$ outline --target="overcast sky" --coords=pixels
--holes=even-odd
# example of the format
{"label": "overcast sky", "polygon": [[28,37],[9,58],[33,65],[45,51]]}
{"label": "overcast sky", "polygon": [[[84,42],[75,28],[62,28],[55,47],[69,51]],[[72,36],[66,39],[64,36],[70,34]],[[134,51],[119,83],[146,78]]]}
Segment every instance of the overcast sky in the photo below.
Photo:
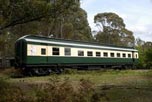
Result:
{"label": "overcast sky", "polygon": [[126,28],[132,31],[133,31],[134,35],[136,38],[138,37],[145,41],[152,41],[152,0],[82,0],[81,5],[82,8],[87,12],[88,16],[88,18],[89,24],[92,29],[92,30],[96,30],[97,28],[94,23],[94,16],[98,13],[109,12],[113,12],[117,14],[121,17],[123,18],[125,25],[126,23]]}

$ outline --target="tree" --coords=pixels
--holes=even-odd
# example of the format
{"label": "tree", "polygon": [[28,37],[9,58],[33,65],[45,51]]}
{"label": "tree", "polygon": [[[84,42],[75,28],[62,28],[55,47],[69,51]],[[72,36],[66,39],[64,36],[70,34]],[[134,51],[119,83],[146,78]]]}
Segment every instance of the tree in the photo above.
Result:
{"label": "tree", "polygon": [[145,41],[141,40],[140,38],[136,38],[135,44],[136,46],[140,46],[144,45]]}
{"label": "tree", "polygon": [[113,44],[118,45],[129,46],[133,46],[134,44],[134,38],[133,33],[125,28],[125,25],[122,18],[117,15],[118,14],[112,13],[100,13],[96,15],[95,14],[94,21],[99,29],[99,31],[95,37],[96,41],[101,42],[99,43]]}
{"label": "tree", "polygon": [[145,57],[146,67],[148,68],[152,68],[152,48],[149,48],[145,53]]}
{"label": "tree", "polygon": [[137,49],[139,54],[139,58],[138,67],[142,68],[145,67],[145,53],[143,45],[145,44],[145,41],[144,41],[139,38],[137,38],[135,44],[136,42],[135,46],[136,44],[136,49]]}
{"label": "tree", "polygon": [[79,8],[74,14],[73,17],[71,14],[71,18],[70,16],[73,25],[74,27],[74,31],[72,39],[86,41],[91,41],[92,39],[91,29],[88,23],[87,18],[87,14],[83,9]]}
{"label": "tree", "polygon": [[[61,14],[57,19],[51,18],[50,19],[50,30],[48,35],[51,35],[56,38],[62,38],[67,39],[88,41],[92,40],[91,28],[89,26],[87,19],[87,14],[84,10],[80,8],[80,2],[76,3],[72,5],[68,8],[68,13]],[[51,22],[51,21],[53,21],[55,22]]]}
{"label": "tree", "polygon": [[152,65],[152,42],[147,42],[143,41],[139,38],[137,39],[136,40],[136,48],[138,49],[139,55],[139,65],[137,66],[144,68],[150,68]]}
{"label": "tree", "polygon": [[59,27],[60,25],[60,19],[61,19],[63,15],[70,14],[71,12],[70,10],[73,5],[78,5],[79,3],[73,0],[0,0],[0,34],[2,34],[7,31],[8,32],[11,34],[16,34],[20,36],[22,36],[26,34],[36,34],[43,35],[47,36],[52,34],[53,32],[55,35],[56,31],[59,31],[56,33],[59,33],[61,27]]}
{"label": "tree", "polygon": [[45,1],[43,0],[38,0],[40,1],[34,0],[4,0],[6,1],[2,0],[0,2],[1,18],[3,22],[2,22],[0,26],[0,30],[3,30],[10,27],[20,24],[22,24],[37,20],[38,20],[44,17],[48,16],[51,9],[51,5]]}
{"label": "tree", "polygon": [[[87,19],[87,15],[85,11],[80,8],[80,1],[78,0],[4,0],[0,0],[0,31],[2,35],[4,31],[8,31],[9,33],[16,34],[22,36],[26,34],[37,34],[47,36],[53,35],[53,37],[58,38],[66,38],[65,34],[69,28],[67,28],[70,24],[70,29],[72,32],[68,33],[72,35],[69,39],[69,35],[67,39],[86,40],[91,39],[91,30],[88,23]],[[86,38],[84,37],[87,36]]]}
{"label": "tree", "polygon": [[0,0],[0,43],[2,48],[6,47],[5,48],[5,51],[4,49],[0,49],[0,53],[2,57],[5,56],[3,53],[6,53],[6,56],[13,56],[14,48],[14,44],[16,40],[20,37],[28,34],[33,35],[37,35],[50,36],[56,38],[72,39],[77,40],[89,41],[92,39],[91,32],[87,19],[87,14],[84,10],[80,8],[80,1],[78,0]]}

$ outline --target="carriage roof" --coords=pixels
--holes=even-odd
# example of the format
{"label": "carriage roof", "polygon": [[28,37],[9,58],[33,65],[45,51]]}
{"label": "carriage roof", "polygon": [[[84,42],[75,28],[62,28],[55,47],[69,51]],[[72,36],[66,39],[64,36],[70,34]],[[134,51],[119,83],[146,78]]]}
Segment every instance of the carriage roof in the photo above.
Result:
{"label": "carriage roof", "polygon": [[102,44],[94,43],[79,41],[68,40],[62,39],[51,38],[42,36],[28,35],[22,37],[18,40],[25,40],[26,42],[30,42],[43,44],[47,44],[60,45],[64,46],[79,47],[89,48],[100,49],[107,49],[114,50],[129,51],[133,51],[137,52],[139,50],[137,50],[132,47],[117,46],[113,45]]}

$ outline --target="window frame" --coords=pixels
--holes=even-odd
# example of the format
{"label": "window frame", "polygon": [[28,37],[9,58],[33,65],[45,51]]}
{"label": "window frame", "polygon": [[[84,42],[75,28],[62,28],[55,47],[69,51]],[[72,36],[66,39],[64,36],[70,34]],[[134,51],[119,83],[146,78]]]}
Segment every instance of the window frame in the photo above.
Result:
{"label": "window frame", "polygon": [[128,58],[131,58],[131,54],[128,54]]}
{"label": "window frame", "polygon": [[46,48],[41,48],[41,55],[46,55]]}
{"label": "window frame", "polygon": [[125,58],[126,58],[126,53],[122,53],[122,57]]}
{"label": "window frame", "polygon": [[121,56],[121,54],[119,53],[117,53],[117,58],[120,58]]}
{"label": "window frame", "polygon": [[92,57],[93,55],[93,51],[87,51],[87,56]]}
{"label": "window frame", "polygon": [[101,57],[101,52],[97,51],[96,53],[96,57]]}
{"label": "window frame", "polygon": [[78,50],[78,56],[84,56],[84,51],[82,50]]}
{"label": "window frame", "polygon": [[[55,56],[59,56],[60,54],[60,48],[58,47],[52,47],[52,55]],[[56,51],[54,51],[55,48]],[[57,49],[59,50],[56,50]]]}
{"label": "window frame", "polygon": [[108,52],[103,52],[103,57],[108,57]]}
{"label": "window frame", "polygon": [[115,53],[113,52],[111,52],[110,55],[110,57],[114,58],[115,57]]}
{"label": "window frame", "polygon": [[64,47],[64,55],[67,56],[71,56],[71,48],[66,47],[65,49]]}

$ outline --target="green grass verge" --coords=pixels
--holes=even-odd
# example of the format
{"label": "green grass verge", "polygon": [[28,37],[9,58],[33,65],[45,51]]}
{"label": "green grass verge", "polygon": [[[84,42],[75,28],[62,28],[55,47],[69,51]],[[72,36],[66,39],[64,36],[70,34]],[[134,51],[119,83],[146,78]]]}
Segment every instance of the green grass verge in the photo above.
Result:
{"label": "green grass verge", "polygon": [[[34,100],[29,100],[27,101],[36,102],[63,102],[63,100],[70,102],[124,102],[151,102],[152,100],[152,70],[104,70],[88,71],[66,70],[63,74],[59,75],[54,74],[52,75],[40,77],[32,77],[16,78],[12,78],[9,76],[9,72],[14,73],[16,72],[14,71],[10,71],[6,70],[8,71],[1,71],[0,76],[3,80],[1,80],[0,85],[1,89],[4,86],[9,86],[8,89],[10,90],[5,90],[5,92],[11,93],[12,88],[14,92],[19,93],[26,99],[22,99],[22,97],[20,97],[23,101],[30,97],[32,98],[29,98]],[[49,100],[44,100],[47,98],[45,97],[49,97]],[[54,97],[56,97],[61,100],[58,100]],[[63,97],[67,97],[64,100]],[[17,89],[17,92],[14,90],[15,89]],[[13,101],[16,102],[20,102],[18,101]],[[8,85],[5,84],[10,84]],[[5,95],[8,96],[10,95]]]}

